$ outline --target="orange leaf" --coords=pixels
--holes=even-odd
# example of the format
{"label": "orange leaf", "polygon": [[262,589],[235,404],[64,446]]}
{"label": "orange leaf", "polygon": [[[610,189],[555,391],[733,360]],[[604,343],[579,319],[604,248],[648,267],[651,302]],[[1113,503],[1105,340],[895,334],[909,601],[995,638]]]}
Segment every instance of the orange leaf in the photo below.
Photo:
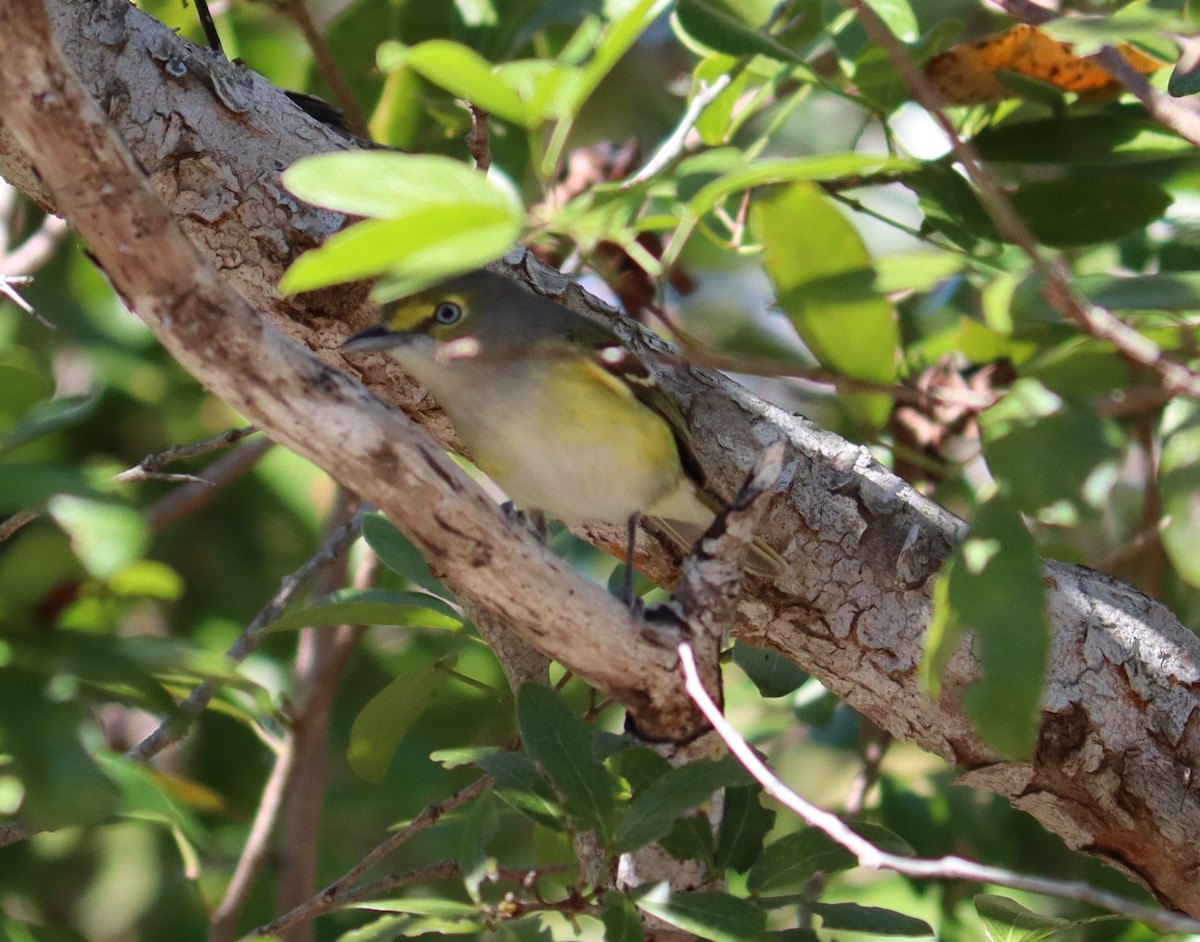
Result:
{"label": "orange leaf", "polygon": [[[995,74],[1000,70],[1017,73],[1069,92],[1090,92],[1117,86],[1113,77],[1092,59],[1075,56],[1070,44],[1054,40],[1033,26],[1019,24],[1006,32],[985,40],[961,44],[934,58],[927,65],[925,71],[948,104],[992,104],[1018,95]],[[1166,64],[1123,44],[1119,49],[1124,58],[1140,72],[1151,73]]]}

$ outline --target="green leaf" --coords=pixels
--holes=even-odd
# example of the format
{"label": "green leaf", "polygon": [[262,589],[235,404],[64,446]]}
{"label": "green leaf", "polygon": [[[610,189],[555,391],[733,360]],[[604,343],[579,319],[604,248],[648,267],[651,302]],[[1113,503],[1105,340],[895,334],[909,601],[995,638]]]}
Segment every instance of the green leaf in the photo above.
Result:
{"label": "green leaf", "polygon": [[550,785],[527,756],[521,753],[500,752],[478,758],[475,764],[495,779],[495,794],[510,806],[534,820],[555,830],[563,830],[563,815]]}
{"label": "green leaf", "polygon": [[[851,176],[870,176],[881,173],[897,173],[917,167],[915,162],[888,157],[849,153],[834,153],[807,157],[766,159],[750,162],[742,161],[738,168],[705,185],[689,201],[688,208],[698,217],[706,214],[728,197],[757,187],[807,181],[825,181]],[[805,230],[812,225],[806,220]]]}
{"label": "green leaf", "polygon": [[566,814],[587,827],[595,829],[602,843],[609,844],[615,811],[614,795],[615,783],[601,764],[593,756],[590,732],[552,690],[536,684],[525,684],[517,695],[517,716],[524,748],[561,797]]}
{"label": "green leaf", "polygon": [[1112,241],[1139,230],[1161,217],[1174,201],[1172,195],[1156,183],[1134,177],[1073,176],[1056,179],[1030,181],[1020,186],[1010,197],[1014,207],[1039,241],[1046,245],[1058,247],[1089,245]]}
{"label": "green leaf", "polygon": [[941,673],[968,631],[977,634],[981,674],[964,693],[964,702],[979,734],[1002,755],[1016,759],[1030,756],[1036,740],[1041,696],[1049,653],[1050,635],[1042,560],[1013,500],[1000,491],[981,506],[968,535],[939,574],[922,672],[927,686],[936,697]]}
{"label": "green leaf", "polygon": [[362,536],[367,544],[384,565],[399,575],[434,593],[444,597],[446,593],[444,586],[433,576],[425,559],[412,543],[383,514],[368,514],[362,520]]}
{"label": "green leaf", "polygon": [[604,936],[605,942],[645,942],[645,931],[635,905],[626,894],[608,890],[604,896],[604,904],[601,916],[605,931]]}
{"label": "green leaf", "polygon": [[684,813],[710,800],[714,792],[729,786],[746,785],[751,781],[750,776],[735,758],[727,757],[719,761],[699,760],[671,770],[635,796],[617,832],[616,850],[623,852],[633,850],[659,839],[669,833],[676,819]]}
{"label": "green leaf", "polygon": [[[766,268],[779,294],[779,303],[810,350],[825,365],[854,378],[890,383],[895,379],[900,338],[898,322],[892,305],[874,292],[870,256],[857,231],[815,184],[800,182],[754,203],[751,214],[753,232],[764,245]],[[890,413],[892,401],[890,394],[861,393],[845,396],[854,417],[868,427],[881,427]]]}
{"label": "green leaf", "polygon": [[638,0],[624,8],[622,13],[611,20],[605,27],[596,45],[590,60],[582,68],[583,75],[578,88],[572,112],[577,111],[592,94],[619,61],[668,5],[669,0]]}
{"label": "green leaf", "polygon": [[763,31],[746,21],[743,15],[745,7],[719,0],[678,0],[672,15],[672,25],[683,41],[692,47],[700,47],[733,56],[760,55],[785,63],[795,63],[799,61],[796,54]]}
{"label": "green leaf", "polygon": [[401,740],[411,726],[432,704],[449,675],[448,670],[455,663],[456,655],[449,655],[432,664],[399,675],[365,705],[356,718],[351,729],[347,758],[352,769],[362,778],[371,782],[381,781]]}
{"label": "green leaf", "polygon": [[756,785],[726,788],[724,812],[721,820],[714,863],[717,868],[744,872],[749,869],[761,854],[765,838],[773,826],[776,818],[776,811],[763,807],[760,797],[763,790]]}
{"label": "green leaf", "polygon": [[335,592],[308,606],[288,612],[270,625],[269,631],[295,630],[304,627],[328,627],[346,624],[389,625],[448,630],[456,630],[462,627],[462,619],[441,600],[425,594],[379,589],[343,589]]}
{"label": "green leaf", "polygon": [[776,698],[789,695],[807,681],[809,675],[792,661],[773,649],[754,647],[738,640],[733,650],[733,660],[748,676],[763,697]]}
{"label": "green leaf", "polygon": [[1164,440],[1159,466],[1159,484],[1166,523],[1162,533],[1163,546],[1169,558],[1181,577],[1193,585],[1200,585],[1200,555],[1196,551],[1200,534],[1200,424],[1193,418],[1168,434]]}
{"label": "green leaf", "polygon": [[1060,164],[1072,166],[1131,164],[1173,157],[1194,147],[1152,119],[1140,114],[1130,112],[1053,118],[1001,124],[986,129],[971,140],[982,158],[990,162]]}
{"label": "green leaf", "polygon": [[907,0],[868,0],[869,5],[874,11],[887,25],[889,29],[897,39],[906,44],[914,43],[919,35],[917,19]]}
{"label": "green leaf", "polygon": [[22,822],[33,827],[55,829],[71,824],[94,823],[109,817],[119,806],[119,790],[80,742],[79,731],[85,713],[77,703],[50,697],[46,676],[9,663],[3,670],[3,680],[0,684],[0,752],[9,754],[13,760],[4,771],[17,775],[24,786],[25,799],[21,809]]}
{"label": "green leaf", "polygon": [[994,942],[1036,942],[1075,926],[1071,920],[1037,914],[1009,898],[988,894],[981,894],[973,897],[973,903],[989,937]]}
{"label": "green leaf", "polygon": [[[1035,379],[1022,379],[1014,383],[1007,396],[980,416],[984,453],[991,473],[1004,487],[1008,496],[1025,512],[1034,513],[1060,500],[1080,503],[1082,488],[1089,474],[1102,462],[1117,456],[1117,451],[1108,441],[1104,423],[1093,408],[1074,405],[1051,392]],[[1054,461],[1045,461],[1038,457],[1053,454]]]}
{"label": "green leaf", "polygon": [[766,930],[766,911],[746,900],[716,892],[688,893],[671,893],[664,883],[634,900],[639,909],[677,928],[713,942],[768,942],[772,937]]}
{"label": "green leaf", "polygon": [[999,237],[995,227],[972,186],[958,173],[948,166],[935,163],[901,175],[898,182],[912,190],[918,200],[918,206],[924,216],[925,222],[923,228],[939,232],[956,245],[970,251],[975,250],[980,242],[996,242]]}
{"label": "green leaf", "polygon": [[77,424],[88,418],[95,410],[98,396],[81,396],[62,397],[35,404],[12,430],[0,435],[0,454],[14,450],[37,439]]}
{"label": "green leaf", "polygon": [[48,464],[0,463],[0,512],[8,513],[27,508],[38,508],[54,495],[65,494],[74,495],[81,498],[100,498],[104,496],[91,482],[90,478],[78,469]]}
{"label": "green leaf", "polygon": [[698,64],[693,73],[693,97],[703,88],[730,74],[734,76],[730,84],[715,97],[702,111],[695,124],[696,131],[707,146],[714,147],[729,143],[735,130],[734,120],[739,100],[745,95],[750,78],[749,72],[745,70],[735,71],[736,59],[727,55],[715,54],[707,57]]}
{"label": "green leaf", "polygon": [[349,151],[308,157],[297,161],[283,172],[283,182],[292,193],[310,203],[347,214],[385,219],[400,219],[422,207],[473,207],[496,214],[520,214],[520,209],[512,195],[491,182],[487,176],[459,161],[437,155],[418,155],[376,151]]}
{"label": "green leaf", "polygon": [[689,860],[701,862],[710,867],[715,854],[715,843],[711,824],[706,815],[699,813],[675,819],[670,831],[659,840],[659,846],[674,858],[681,861]]}
{"label": "green leaf", "polygon": [[73,496],[59,495],[51,498],[48,504],[49,513],[69,537],[73,551],[91,575],[98,579],[107,579],[143,554],[149,545],[150,535],[148,527],[140,514],[132,508]]}
{"label": "green leaf", "polygon": [[822,927],[825,931],[834,930],[850,931],[878,935],[901,936],[930,936],[935,934],[933,929],[924,921],[904,914],[883,908],[863,906],[855,903],[828,903],[814,902],[809,905],[809,910],[822,917]]}
{"label": "green leaf", "polygon": [[320,247],[304,253],[289,268],[280,283],[280,291],[290,295],[341,283],[389,274],[388,297],[376,297],[381,303],[402,297],[452,275],[477,268],[500,257],[511,248],[521,228],[517,215],[497,212],[493,208],[457,205],[417,208],[400,218],[359,222],[329,239]]}
{"label": "green leaf", "polygon": [[747,887],[755,893],[782,886],[801,886],[817,872],[829,874],[849,869],[857,865],[856,857],[818,829],[807,827],[799,831],[785,836],[766,846],[758,859],[749,870]]}
{"label": "green leaf", "polygon": [[342,212],[375,217],[353,225],[297,259],[281,281],[280,290],[289,294],[386,273],[393,277],[393,298],[443,278],[488,263],[510,249],[521,229],[525,215],[514,195],[497,187],[484,175],[460,162],[438,156],[372,152],[324,154],[296,162],[284,174],[284,182],[293,193],[309,202]]}
{"label": "green leaf", "polygon": [[493,65],[471,48],[449,40],[433,39],[410,46],[392,41],[382,43],[377,52],[377,66],[385,73],[407,67],[454,95],[482,108],[498,119],[524,126],[530,119],[519,96],[506,84],[498,80]]}

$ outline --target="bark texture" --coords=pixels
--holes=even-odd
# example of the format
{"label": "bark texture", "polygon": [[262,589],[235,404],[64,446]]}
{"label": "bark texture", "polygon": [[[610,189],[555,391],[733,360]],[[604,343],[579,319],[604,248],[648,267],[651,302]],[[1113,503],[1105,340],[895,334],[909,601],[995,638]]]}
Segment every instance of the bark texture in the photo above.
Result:
{"label": "bark texture", "polygon": [[[621,606],[513,527],[432,442],[347,375],[335,348],[342,338],[373,319],[362,290],[339,289],[287,302],[273,289],[287,262],[343,225],[343,218],[298,203],[279,185],[278,170],[301,156],[350,146],[347,141],[308,118],[262,78],[192,46],[121,0],[48,0],[45,4],[69,71],[42,30],[42,3],[31,0],[0,1],[0,174],[67,220],[91,248],[124,298],[189,372],[253,421],[388,513],[426,553],[434,566],[533,645],[625,702],[644,734],[683,739],[701,727],[677,677],[673,654],[644,640]],[[759,533],[790,561],[788,574],[772,582],[751,579],[738,607],[740,636],[784,652],[895,737],[914,740],[967,770],[966,781],[1004,794],[1074,846],[1097,854],[1142,879],[1166,904],[1200,917],[1200,803],[1191,782],[1200,758],[1196,717],[1200,643],[1168,610],[1125,585],[1085,568],[1048,563],[1046,573],[1056,637],[1038,752],[1033,763],[1002,763],[974,736],[957,695],[978,670],[969,644],[952,662],[943,696],[932,704],[920,691],[917,673],[933,575],[962,532],[962,523],[893,476],[863,449],[764,403],[720,374],[665,365],[659,378],[677,397],[692,425],[702,460],[718,488],[730,494],[767,442],[785,443],[783,479]],[[441,413],[396,370],[381,363],[356,369],[370,390],[403,408],[442,444],[455,445]],[[603,306],[527,258],[515,273],[575,308],[608,318]],[[656,546],[644,561],[650,574],[669,578],[675,563]],[[597,529],[599,541],[619,547],[621,534]],[[662,348],[653,338],[633,337],[644,348]]]}

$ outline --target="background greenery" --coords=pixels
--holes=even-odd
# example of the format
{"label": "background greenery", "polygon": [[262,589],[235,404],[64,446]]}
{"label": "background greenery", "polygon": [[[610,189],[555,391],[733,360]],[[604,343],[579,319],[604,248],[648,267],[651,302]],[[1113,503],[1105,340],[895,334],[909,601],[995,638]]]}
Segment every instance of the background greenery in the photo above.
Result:
{"label": "background greenery", "polygon": [[[671,323],[697,344],[692,352],[738,369],[766,396],[872,448],[881,459],[974,526],[941,586],[930,681],[962,630],[980,631],[989,675],[970,701],[982,731],[1007,752],[1027,749],[1046,643],[1039,554],[1101,567],[1167,602],[1188,625],[1197,620],[1195,405],[1048,306],[1025,254],[1003,241],[893,66],[837,3],[646,3],[360,0],[310,9],[380,142],[468,165],[466,96],[491,109],[494,229],[480,236],[478,202],[432,201],[441,225],[414,245],[393,244],[377,271],[395,293],[443,270],[418,248],[486,261],[518,237],[652,320],[647,286],[670,282],[663,298]],[[350,909],[318,920],[316,938],[380,939],[432,933],[631,938],[620,896],[573,924],[571,833],[598,827],[619,847],[665,836],[635,831],[634,809],[663,771],[649,754],[618,739],[623,717],[571,679],[558,699],[530,691],[516,708],[495,662],[402,538],[376,517],[341,568],[305,587],[310,603],[383,557],[369,582],[376,594],[293,617],[235,671],[220,655],[345,515],[335,485],[298,458],[250,439],[170,468],[221,477],[215,462],[238,453],[244,466],[179,509],[180,481],[112,482],[147,455],[238,427],[239,419],[181,372],[115,297],[69,236],[21,293],[55,329],[0,301],[0,514],[39,513],[0,547],[0,815],[47,831],[0,851],[0,932],[15,940],[201,938],[228,881],[299,696],[296,661],[306,624],[373,623],[351,653],[327,713],[324,807],[310,826],[324,883],[351,867],[390,828],[491,770],[504,786],[448,816],[388,860],[392,871],[455,860],[462,873],[393,893],[388,915]],[[952,110],[1047,251],[1061,252],[1079,289],[1185,360],[1195,356],[1198,165],[1191,146],[1152,123],[1130,99],[1078,95],[1024,79],[1008,102]],[[1073,855],[1001,800],[956,787],[941,761],[883,737],[809,679],[763,652],[739,648],[727,671],[729,716],[800,793],[896,835],[923,856],[955,853],[1024,872],[1081,878],[1135,895],[1114,873]],[[732,898],[679,923],[717,938],[855,938],[822,903],[885,907],[928,924],[882,915],[877,934],[935,931],[940,939],[982,940],[989,931],[971,902],[979,887],[870,874],[816,853],[806,869],[800,823],[784,813],[769,821],[735,770],[713,771],[755,822],[737,841],[676,825],[667,846],[727,866]],[[331,96],[287,4],[233,3],[216,18],[227,50],[284,87]],[[892,0],[874,5],[917,60],[1010,25],[981,4]],[[121,756],[200,678],[229,681],[182,746],[148,769]],[[1162,39],[1188,12],[1167,3],[1087,6],[1079,37],[1130,38],[1173,60]],[[643,164],[678,125],[690,98],[724,75],[731,81],[663,169],[627,189],[605,182]],[[510,882],[478,883],[481,859],[506,869],[549,868],[538,883],[545,904]],[[539,729],[574,735],[587,759],[556,774]],[[1156,934],[1121,921],[1056,927],[1076,938],[1135,940]],[[270,867],[250,898],[242,927],[266,923],[278,910]],[[9,247],[42,224],[34,209],[5,192]],[[603,581],[614,563],[562,532],[554,545]],[[200,42],[193,9],[166,0],[140,6]],[[401,159],[394,172],[417,188],[455,170]],[[568,780],[592,775],[604,807],[582,807]],[[545,776],[496,753],[521,736]],[[329,255],[304,285],[348,276]],[[1078,907],[1024,898],[1043,913],[1078,919]],[[412,203],[374,213],[411,229]],[[904,395],[899,387],[943,390],[935,406]],[[345,199],[331,177],[305,196]],[[869,929],[863,911],[849,911],[850,929]],[[535,62],[493,75],[489,63]],[[427,900],[463,907],[422,912]]]}

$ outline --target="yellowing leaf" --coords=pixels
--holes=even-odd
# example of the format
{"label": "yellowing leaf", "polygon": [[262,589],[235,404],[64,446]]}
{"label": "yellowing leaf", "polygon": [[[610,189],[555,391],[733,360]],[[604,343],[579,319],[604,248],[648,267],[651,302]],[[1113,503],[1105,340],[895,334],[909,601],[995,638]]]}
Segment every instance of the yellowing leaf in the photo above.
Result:
{"label": "yellowing leaf", "polygon": [[[1054,40],[1035,27],[1020,23],[1006,32],[988,39],[958,45],[931,60],[926,67],[926,74],[949,104],[992,104],[1018,95],[997,73],[1001,71],[1011,72],[1049,84],[1063,91],[1090,92],[1116,86],[1116,82],[1110,74],[1092,59],[1076,56],[1070,44]],[[1126,60],[1140,72],[1148,74],[1162,67],[1164,63],[1123,44],[1119,48]]]}

